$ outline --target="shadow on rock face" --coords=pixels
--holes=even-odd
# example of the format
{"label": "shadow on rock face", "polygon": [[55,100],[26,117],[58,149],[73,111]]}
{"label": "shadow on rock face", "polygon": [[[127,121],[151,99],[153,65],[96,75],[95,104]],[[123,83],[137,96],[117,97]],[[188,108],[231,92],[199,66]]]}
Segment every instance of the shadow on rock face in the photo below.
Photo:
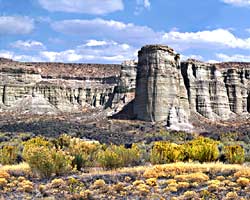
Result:
{"label": "shadow on rock face", "polygon": [[128,120],[132,120],[136,119],[136,117],[133,112],[133,110],[134,100],[133,100],[130,102],[125,106],[124,107],[122,110],[111,117],[109,118],[112,119]]}

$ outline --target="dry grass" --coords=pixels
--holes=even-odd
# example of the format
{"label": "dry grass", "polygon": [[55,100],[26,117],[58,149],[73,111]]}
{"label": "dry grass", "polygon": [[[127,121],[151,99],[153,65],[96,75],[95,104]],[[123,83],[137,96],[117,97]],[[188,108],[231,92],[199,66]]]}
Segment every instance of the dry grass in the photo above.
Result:
{"label": "dry grass", "polygon": [[0,167],[0,187],[3,188],[6,195],[13,193],[20,195],[27,195],[31,197],[36,194],[31,192],[36,188],[42,193],[50,197],[54,196],[66,199],[79,199],[80,197],[84,199],[106,199],[111,197],[114,199],[120,199],[127,197],[130,199],[188,199],[238,199],[243,197],[250,198],[250,181],[249,177],[250,167],[239,165],[216,163],[176,163],[151,166],[153,165],[133,167],[106,171],[100,168],[89,169],[89,173],[78,174],[75,178],[66,176],[59,178],[58,177],[46,183],[32,180],[39,180],[23,176],[11,176],[15,172],[26,172],[30,170],[27,164],[23,163],[19,165]]}
{"label": "dry grass", "polygon": [[0,171],[8,172],[9,174],[20,175],[26,175],[31,174],[31,171],[29,165],[26,163],[25,162],[15,165],[8,165],[0,166]]}
{"label": "dry grass", "polygon": [[241,165],[230,164],[230,165],[225,164],[217,162],[215,163],[202,163],[204,164],[196,163],[188,163],[178,162],[180,163],[176,163],[161,165],[156,165],[152,167],[148,167],[143,170],[145,170],[144,175],[145,178],[150,178],[167,177],[174,176],[180,174],[186,173],[207,172],[215,173],[220,172],[231,171],[250,170],[250,167],[245,167]]}
{"label": "dry grass", "polygon": [[176,162],[178,163],[174,163],[159,165],[151,165],[131,167],[127,167],[110,170],[105,170],[101,168],[94,168],[90,169],[88,173],[83,173],[82,176],[106,175],[115,175],[123,173],[129,173],[137,175],[142,174],[146,178],[150,178],[167,177],[174,176],[180,174],[191,173],[195,173],[199,172],[204,173],[208,172],[215,173],[215,174],[219,172],[235,171],[235,177],[245,176],[246,177],[250,177],[250,167],[242,165],[236,164],[224,164],[220,162],[206,163],[200,164],[202,163],[190,163]]}

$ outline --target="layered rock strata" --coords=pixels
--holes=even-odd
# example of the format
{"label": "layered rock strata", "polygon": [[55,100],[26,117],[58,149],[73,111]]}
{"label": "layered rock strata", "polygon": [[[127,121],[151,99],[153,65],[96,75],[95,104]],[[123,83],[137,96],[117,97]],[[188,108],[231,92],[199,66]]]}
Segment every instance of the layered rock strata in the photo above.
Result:
{"label": "layered rock strata", "polygon": [[136,91],[134,108],[134,112],[138,119],[149,121],[167,121],[170,126],[182,123],[187,123],[191,112],[197,114],[211,120],[224,120],[241,115],[249,114],[250,110],[250,63],[233,62],[212,64],[198,61],[190,59],[184,62],[180,63],[179,59],[179,55],[174,52],[170,47],[159,45],[146,45],[140,50],[138,56],[138,67],[136,85]]}
{"label": "layered rock strata", "polygon": [[139,52],[136,82],[136,93],[134,105],[134,113],[137,117],[139,119],[147,121],[162,121],[166,120],[170,126],[176,123],[186,123],[190,114],[188,98],[180,68],[180,55],[175,53],[174,50],[166,46],[158,45],[149,45],[143,47]]}
{"label": "layered rock strata", "polygon": [[[74,64],[52,63],[23,63],[12,61],[13,60],[1,59],[0,64],[0,109],[4,111],[12,110],[20,106],[20,110],[25,110],[25,105],[27,105],[27,110],[34,112],[43,113],[42,110],[46,113],[50,113],[49,109],[53,114],[55,110],[62,112],[78,112],[87,107],[98,107],[113,108],[115,103],[125,102],[128,100],[121,100],[121,96],[125,94],[130,89],[130,85],[126,86],[126,80],[130,78],[128,73],[124,79],[121,70],[126,71],[126,66],[102,64]],[[115,95],[118,85],[123,88],[124,92],[122,95]],[[28,105],[27,101],[31,103],[35,103],[34,107]],[[39,101],[42,106],[39,109]],[[131,67],[128,66],[128,72]],[[132,81],[136,82],[134,77]],[[121,79],[125,81],[123,84]],[[132,76],[136,77],[133,73]]]}
{"label": "layered rock strata", "polygon": [[250,110],[250,63],[225,63],[211,64],[205,63],[198,61],[193,60],[189,60],[182,63],[181,68],[182,73],[185,83],[188,95],[190,106],[190,110],[196,112],[209,119],[213,120],[220,119],[225,120],[235,116],[240,115],[248,114]]}
{"label": "layered rock strata", "polygon": [[213,121],[222,120],[227,120],[233,117],[249,116],[250,110],[250,63],[232,62],[212,64],[190,59],[180,63],[180,56],[171,47],[160,45],[148,45],[143,47],[139,52],[138,64],[134,61],[127,61],[119,65],[97,64],[74,64],[52,63],[32,63],[18,62],[7,59],[0,58],[0,111],[4,112],[11,111],[23,113],[48,114],[56,114],[62,112],[85,112],[86,109],[91,108],[110,109],[111,114],[116,113],[129,103],[129,115],[135,116],[140,120],[157,122],[164,121],[171,127],[182,124],[187,124],[193,115]]}

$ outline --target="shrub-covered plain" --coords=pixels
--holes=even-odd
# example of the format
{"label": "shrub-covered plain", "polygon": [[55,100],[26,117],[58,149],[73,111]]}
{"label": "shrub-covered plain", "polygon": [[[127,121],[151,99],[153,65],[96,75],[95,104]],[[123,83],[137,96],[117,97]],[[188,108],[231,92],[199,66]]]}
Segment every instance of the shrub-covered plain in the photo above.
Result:
{"label": "shrub-covered plain", "polygon": [[165,199],[170,197],[174,199],[248,199],[250,192],[250,169],[241,165],[245,159],[245,149],[239,144],[230,144],[203,137],[198,137],[192,140],[183,140],[177,143],[170,141],[157,141],[150,143],[143,142],[123,145],[101,144],[96,141],[81,140],[64,134],[57,138],[34,137],[30,139],[9,141],[0,143],[0,190],[0,198],[11,199],[16,195],[21,198],[44,197],[53,197],[65,199],[101,199],[110,198],[121,199],[126,196],[130,199]]}

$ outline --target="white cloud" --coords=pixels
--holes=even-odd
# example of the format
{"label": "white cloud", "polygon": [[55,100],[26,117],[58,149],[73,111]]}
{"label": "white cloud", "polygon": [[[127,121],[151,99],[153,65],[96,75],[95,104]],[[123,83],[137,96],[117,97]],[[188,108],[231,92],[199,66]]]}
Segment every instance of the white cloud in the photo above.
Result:
{"label": "white cloud", "polygon": [[4,50],[0,50],[0,57],[7,58],[8,59],[12,59],[14,55],[14,53],[10,51]]}
{"label": "white cloud", "polygon": [[40,62],[45,61],[38,55],[33,55],[35,56],[29,55],[14,55],[12,59],[16,61],[29,62]]}
{"label": "white cloud", "polygon": [[102,38],[102,39],[118,41],[122,43],[126,43],[140,46],[149,43],[158,43],[164,33],[154,31],[150,28],[146,26],[138,26],[131,23],[125,23],[118,21],[111,20],[107,20],[96,18],[97,19],[86,20],[76,19],[72,20],[68,20],[58,21],[51,24],[52,28],[57,31],[67,34],[72,34],[79,35],[86,38],[92,37],[93,38]]}
{"label": "white cloud", "polygon": [[44,45],[42,45],[44,44],[38,41],[30,40],[25,41],[19,40],[11,44],[12,47],[17,48],[21,50],[29,51],[34,50],[42,50],[46,49]]}
{"label": "white cloud", "polygon": [[84,58],[84,56],[79,54],[77,54],[75,50],[65,50],[67,51],[58,52],[48,51],[44,51],[39,54],[46,60],[50,62],[77,62]]}
{"label": "white cloud", "polygon": [[195,55],[191,54],[193,55],[181,55],[181,60],[193,59],[202,61],[205,59],[200,55]]}
{"label": "white cloud", "polygon": [[213,49],[214,48],[231,48],[250,49],[250,38],[240,38],[233,34],[230,30],[224,29],[207,30],[195,32],[183,32],[172,30],[169,32],[165,32],[155,31],[149,27],[145,26],[140,26],[130,23],[125,23],[118,21],[110,20],[106,20],[98,18],[97,19],[87,20],[79,20],[81,19],[58,21],[51,24],[51,25],[54,30],[67,34],[79,35],[88,39],[88,37],[97,38],[108,40],[118,41],[121,43],[127,43],[134,46],[139,47],[146,44],[155,44],[153,43],[167,44],[179,51],[191,48]]}
{"label": "white cloud", "polygon": [[210,59],[212,60],[208,60],[205,62],[210,63],[220,63],[221,61]]}
{"label": "white cloud", "polygon": [[137,15],[139,15],[144,9],[148,9],[149,10],[151,6],[151,4],[149,0],[136,0],[136,5],[134,14]]}
{"label": "white cloud", "polygon": [[151,4],[149,0],[144,0],[144,7],[146,8],[150,8]]}
{"label": "white cloud", "polygon": [[79,45],[72,49],[67,49],[63,51],[44,51],[42,50],[34,55],[28,55],[18,54],[13,51],[8,51],[4,50],[0,51],[0,57],[8,58],[19,61],[37,61],[60,62],[80,62],[84,63],[88,62],[97,63],[120,63],[125,60],[132,59],[137,59],[137,49],[125,43],[118,43],[114,41],[104,40],[92,40],[94,39],[86,41],[83,45]]}
{"label": "white cloud", "polygon": [[107,42],[105,41],[89,40],[88,41],[85,45],[89,47],[98,46],[102,46],[107,44]]}
{"label": "white cloud", "polygon": [[250,49],[250,38],[246,38],[244,39],[236,37],[234,34],[227,30],[223,29],[217,29],[215,30],[208,31],[190,32],[181,32],[173,31],[164,34],[163,39],[165,42],[173,44],[178,46],[179,47],[184,49],[193,47],[198,48],[207,48],[212,47],[231,48]]}
{"label": "white cloud", "polygon": [[223,2],[227,4],[232,4],[230,5],[245,7],[250,6],[250,0],[220,0]]}
{"label": "white cloud", "polygon": [[84,55],[95,56],[90,60],[95,60],[99,61],[103,60],[106,61],[110,61],[119,63],[125,60],[130,59],[135,59],[134,55],[137,54],[137,49],[125,43],[118,43],[114,41],[96,41],[95,39],[95,44],[102,44],[100,45],[90,46],[88,45],[89,41],[86,43],[77,47],[76,50],[79,54]]}
{"label": "white cloud", "polygon": [[37,62],[42,61],[42,58],[38,57],[40,56],[24,55],[19,55],[14,53],[16,52],[4,50],[0,50],[0,57],[11,59],[15,60],[16,61],[22,61]]}
{"label": "white cloud", "polygon": [[122,0],[38,0],[42,7],[50,11],[58,11],[76,13],[81,13],[96,14],[98,15],[110,13],[116,11],[123,10],[124,6]]}
{"label": "white cloud", "polygon": [[140,6],[142,6],[147,9],[149,9],[151,5],[150,1],[148,0],[136,0],[137,7],[138,6],[142,7]]}
{"label": "white cloud", "polygon": [[232,55],[228,55],[220,53],[217,53],[216,56],[220,61],[226,62],[230,61],[245,62],[250,62],[250,55],[244,55],[238,54]]}
{"label": "white cloud", "polygon": [[0,16],[0,35],[13,34],[26,34],[31,33],[34,28],[34,20],[27,17],[15,16]]}

